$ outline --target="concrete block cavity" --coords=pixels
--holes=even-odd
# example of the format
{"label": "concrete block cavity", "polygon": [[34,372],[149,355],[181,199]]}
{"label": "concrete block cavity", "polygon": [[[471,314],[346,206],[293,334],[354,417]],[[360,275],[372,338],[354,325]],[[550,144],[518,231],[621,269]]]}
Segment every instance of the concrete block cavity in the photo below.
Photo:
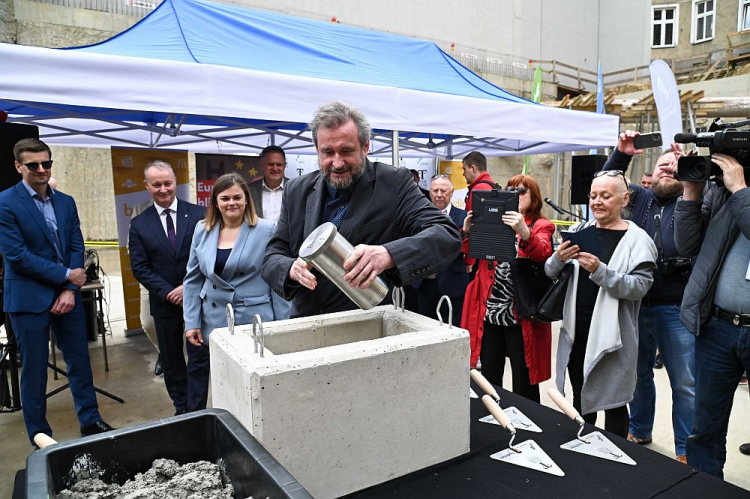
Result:
{"label": "concrete block cavity", "polygon": [[315,498],[335,498],[458,456],[469,451],[469,339],[467,331],[447,326],[425,317],[384,306],[367,311],[354,311],[264,324],[265,358],[255,354],[251,326],[236,327],[234,336],[225,329],[216,330],[210,335],[213,406],[228,409]]}

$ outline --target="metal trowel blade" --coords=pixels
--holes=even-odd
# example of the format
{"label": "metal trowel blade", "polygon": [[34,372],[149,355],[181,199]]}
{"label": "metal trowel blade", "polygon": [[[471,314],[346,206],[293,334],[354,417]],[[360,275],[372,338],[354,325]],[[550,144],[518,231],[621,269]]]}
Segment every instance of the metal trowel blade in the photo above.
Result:
{"label": "metal trowel blade", "polygon": [[605,436],[599,430],[580,437],[588,443],[585,443],[577,438],[560,446],[562,449],[577,452],[595,457],[613,461],[633,466],[637,464],[636,462],[621,450]]}
{"label": "metal trowel blade", "polygon": [[470,388],[470,392],[469,394],[470,398],[475,398],[473,399],[479,398],[477,394],[476,394],[472,388]]}
{"label": "metal trowel blade", "polygon": [[[542,429],[531,420],[522,412],[518,409],[514,407],[510,407],[503,410],[511,421],[515,428],[533,432],[541,433]],[[478,420],[481,422],[499,425],[496,419],[491,414]]]}
{"label": "metal trowel blade", "polygon": [[565,476],[565,474],[561,469],[543,450],[538,444],[532,440],[528,440],[514,446],[518,450],[522,452],[517,452],[509,448],[489,456],[493,459],[539,471],[557,476]]}

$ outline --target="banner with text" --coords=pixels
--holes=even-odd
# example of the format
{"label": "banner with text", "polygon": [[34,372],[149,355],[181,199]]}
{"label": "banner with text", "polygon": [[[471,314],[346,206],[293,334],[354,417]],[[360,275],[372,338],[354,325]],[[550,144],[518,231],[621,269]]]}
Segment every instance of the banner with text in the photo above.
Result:
{"label": "banner with text", "polygon": [[189,184],[188,153],[184,151],[175,151],[112,147],[111,150],[118,235],[123,288],[125,302],[126,324],[127,331],[133,331],[141,328],[140,315],[140,296],[139,285],[132,274],[127,245],[130,222],[135,207],[152,199],[144,185],[144,169],[149,162],[157,159],[170,163],[177,178],[176,196],[181,199],[189,200]]}

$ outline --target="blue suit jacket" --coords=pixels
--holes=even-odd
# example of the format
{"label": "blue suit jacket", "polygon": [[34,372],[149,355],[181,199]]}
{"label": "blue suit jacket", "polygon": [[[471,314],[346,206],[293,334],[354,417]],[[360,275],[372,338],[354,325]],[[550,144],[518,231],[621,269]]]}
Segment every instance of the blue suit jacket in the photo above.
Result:
{"label": "blue suit jacket", "polygon": [[[452,263],[442,271],[437,274],[437,284],[441,295],[446,295],[451,298],[464,297],[466,289],[470,281],[469,275],[466,271],[463,253],[459,253]],[[467,215],[467,211],[451,205],[449,216],[457,228],[461,228]],[[418,289],[423,281],[423,278],[411,284],[414,288]]]}
{"label": "blue suit jacket", "polygon": [[182,308],[167,301],[166,295],[180,285],[185,277],[191,242],[196,224],[204,218],[204,208],[178,199],[177,209],[176,250],[170,243],[155,207],[151,206],[131,220],[129,236],[129,249],[132,271],[136,279],[149,291],[150,310],[152,317],[182,317]]}
{"label": "blue suit jacket", "polygon": [[84,259],[84,244],[75,202],[72,197],[54,190],[53,202],[63,259],[59,260],[45,221],[40,211],[23,184],[19,183],[0,193],[0,250],[5,260],[4,308],[7,313],[40,313],[50,308],[58,294],[65,289],[78,290],[76,286],[66,280],[67,269],[83,268]]}
{"label": "blue suit jacket", "polygon": [[271,288],[261,277],[261,267],[266,246],[273,233],[275,225],[268,220],[260,219],[255,227],[243,224],[221,276],[214,274],[219,236],[219,228],[217,224],[211,231],[206,232],[204,222],[200,222],[195,231],[190,252],[190,258],[184,283],[183,302],[185,329],[200,329],[205,343],[212,329],[227,327],[226,310],[227,303],[232,303],[235,315],[235,325],[251,324],[255,314],[259,314],[264,322],[273,321],[275,317],[271,299]]}

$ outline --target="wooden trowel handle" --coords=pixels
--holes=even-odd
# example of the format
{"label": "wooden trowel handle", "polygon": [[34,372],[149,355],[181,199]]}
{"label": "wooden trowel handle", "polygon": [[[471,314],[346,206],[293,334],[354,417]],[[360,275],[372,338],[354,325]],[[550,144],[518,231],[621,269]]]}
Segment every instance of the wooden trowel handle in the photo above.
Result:
{"label": "wooden trowel handle", "polygon": [[476,369],[472,369],[470,372],[470,376],[485,393],[493,397],[497,397],[499,400],[499,397],[495,389],[491,383]]}
{"label": "wooden trowel handle", "polygon": [[33,439],[35,444],[41,449],[43,449],[49,446],[58,443],[53,438],[43,433],[37,433]]}
{"label": "wooden trowel handle", "polygon": [[504,412],[500,406],[488,395],[484,395],[482,398],[483,403],[493,416],[500,424],[504,428],[509,430],[513,427],[509,418]]}
{"label": "wooden trowel handle", "polygon": [[558,390],[554,388],[549,388],[547,392],[548,395],[559,408],[569,417],[574,420],[580,419],[580,415],[578,412],[568,400],[564,398],[562,394]]}

